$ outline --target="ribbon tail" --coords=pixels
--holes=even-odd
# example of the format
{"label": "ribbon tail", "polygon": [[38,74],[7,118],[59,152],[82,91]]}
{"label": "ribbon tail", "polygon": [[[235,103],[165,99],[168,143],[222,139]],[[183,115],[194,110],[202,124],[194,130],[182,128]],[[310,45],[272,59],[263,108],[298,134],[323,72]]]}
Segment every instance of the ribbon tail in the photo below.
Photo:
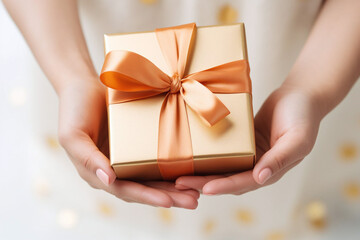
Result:
{"label": "ribbon tail", "polygon": [[189,75],[184,78],[189,78],[194,79],[200,83],[208,88],[211,92],[216,93],[251,93],[251,88],[250,71],[249,64],[247,60],[239,60],[230,62],[220,65],[198,72]]}
{"label": "ribbon tail", "polygon": [[174,94],[168,93],[161,108],[159,123],[158,148],[158,164],[160,172],[164,180],[174,180],[178,177],[186,175],[194,175],[193,157],[192,146],[186,106],[183,97],[179,94]]}
{"label": "ribbon tail", "polygon": [[181,95],[182,95],[185,101],[191,108],[193,110],[210,126],[212,126],[227,116],[230,112],[217,96],[216,96],[206,87],[200,83],[195,80],[191,79],[184,79],[182,83]]}

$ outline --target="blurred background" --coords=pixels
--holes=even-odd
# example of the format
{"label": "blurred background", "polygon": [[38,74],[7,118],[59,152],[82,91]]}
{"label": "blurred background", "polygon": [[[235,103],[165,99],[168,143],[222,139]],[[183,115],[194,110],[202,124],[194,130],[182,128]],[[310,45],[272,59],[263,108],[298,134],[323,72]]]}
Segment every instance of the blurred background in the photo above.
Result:
{"label": "blurred background", "polygon": [[[0,169],[0,239],[192,239],[257,239],[274,240],[297,239],[360,239],[360,83],[358,82],[343,102],[323,120],[314,150],[305,161],[286,175],[277,184],[240,196],[200,197],[198,210],[164,209],[126,203],[102,191],[94,190],[80,178],[57,140],[57,96],[41,71],[20,33],[0,2]],[[102,61],[102,37],[103,33],[141,31],[193,21],[200,25],[223,24],[243,21],[246,25],[250,62],[254,87],[254,104],[255,112],[268,95],[284,78],[305,39],[313,20],[308,16],[317,14],[304,0],[296,0],[296,7],[302,10],[287,23],[275,13],[267,13],[261,18],[252,12],[239,10],[239,5],[217,0],[205,15],[185,14],[181,21],[176,18],[165,22],[166,16],[153,18],[153,13],[165,7],[155,0],[134,0],[133,4],[122,6],[119,2],[114,10],[102,8],[98,1],[80,1],[80,11],[85,33],[96,68],[100,70]],[[269,50],[257,36],[254,29],[270,23],[264,34],[274,31],[275,34],[268,34],[265,39],[275,46]],[[131,27],[126,24],[128,8],[145,13]],[[119,10],[124,16],[116,29],[104,12]],[[271,73],[272,66],[261,66],[262,62],[269,62],[282,59],[283,70],[276,74]],[[285,35],[293,23],[302,21],[304,28],[291,35]],[[285,14],[293,2],[274,1]],[[197,3],[206,1],[184,1],[184,8],[199,9]],[[268,77],[279,78],[276,84],[257,81]],[[289,37],[285,46],[277,42],[277,37]],[[263,60],[256,57],[258,51],[265,51]],[[141,24],[148,19],[153,19],[152,23],[145,26]],[[273,4],[265,2],[262,8],[267,9]],[[286,46],[296,50],[287,53]],[[184,13],[183,9],[177,9],[177,13]]]}

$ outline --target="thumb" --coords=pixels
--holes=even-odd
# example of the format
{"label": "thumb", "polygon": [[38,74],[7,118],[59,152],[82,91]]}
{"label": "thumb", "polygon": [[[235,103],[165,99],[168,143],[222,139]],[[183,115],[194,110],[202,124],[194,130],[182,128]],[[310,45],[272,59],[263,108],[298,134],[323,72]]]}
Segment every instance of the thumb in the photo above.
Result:
{"label": "thumb", "polygon": [[282,170],[283,170],[294,164],[296,162],[302,159],[311,151],[312,145],[303,132],[296,130],[290,130],[279,138],[271,148],[263,155],[255,166],[253,172],[253,177],[255,181],[259,184],[263,184],[266,182]]}
{"label": "thumb", "polygon": [[81,176],[96,175],[99,180],[107,186],[111,184],[115,181],[116,177],[115,173],[110,165],[109,160],[97,147],[91,138],[84,132],[80,131],[80,132],[71,133],[67,134],[60,134],[59,138],[61,144],[65,149],[73,161]]}

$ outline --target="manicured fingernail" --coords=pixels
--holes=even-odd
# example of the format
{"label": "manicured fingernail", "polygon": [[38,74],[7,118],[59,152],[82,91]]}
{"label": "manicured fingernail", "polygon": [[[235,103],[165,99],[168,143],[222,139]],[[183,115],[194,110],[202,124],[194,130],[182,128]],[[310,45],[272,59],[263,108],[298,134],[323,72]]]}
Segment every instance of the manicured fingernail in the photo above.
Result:
{"label": "manicured fingernail", "polygon": [[109,186],[109,176],[101,169],[97,169],[96,172],[97,177],[107,186]]}
{"label": "manicured fingernail", "polygon": [[260,184],[263,184],[271,177],[272,173],[272,172],[270,168],[266,168],[262,170],[261,170],[259,174],[259,180]]}

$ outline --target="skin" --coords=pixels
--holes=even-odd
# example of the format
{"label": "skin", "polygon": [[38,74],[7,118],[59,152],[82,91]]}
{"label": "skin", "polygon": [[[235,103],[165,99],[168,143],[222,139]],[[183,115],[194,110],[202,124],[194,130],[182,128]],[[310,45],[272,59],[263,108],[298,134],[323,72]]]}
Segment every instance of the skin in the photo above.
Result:
{"label": "skin", "polygon": [[3,0],[4,4],[25,38],[41,67],[53,86],[59,97],[60,104],[59,139],[82,178],[92,187],[102,189],[125,201],[165,207],[178,207],[192,209],[196,208],[199,191],[207,195],[228,194],[241,194],[274,183],[309,154],[314,145],[321,120],[346,96],[360,74],[360,19],[358,15],[360,0],[331,0],[325,1],[311,33],[297,60],[283,84],[269,96],[255,117],[255,123],[258,163],[253,170],[232,175],[202,176],[179,177],[175,183],[165,182],[135,182],[118,180],[109,164],[108,153],[106,108],[104,87],[100,84],[89,55],[80,25],[76,2],[72,0],[51,1],[45,0]]}

